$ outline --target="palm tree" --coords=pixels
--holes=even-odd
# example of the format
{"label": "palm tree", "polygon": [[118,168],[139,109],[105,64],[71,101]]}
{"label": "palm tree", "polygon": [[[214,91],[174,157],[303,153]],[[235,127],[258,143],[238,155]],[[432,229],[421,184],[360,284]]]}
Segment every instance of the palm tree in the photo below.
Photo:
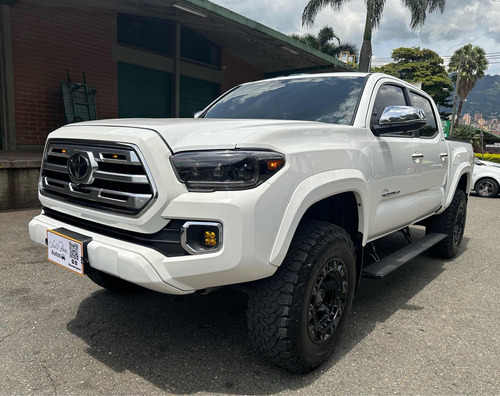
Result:
{"label": "palm tree", "polygon": [[473,46],[469,43],[456,51],[450,59],[449,72],[456,72],[457,76],[453,76],[453,80],[456,85],[456,92],[459,98],[459,105],[456,118],[455,119],[455,126],[458,125],[463,105],[469,93],[480,79],[483,78],[488,67],[488,61],[484,49],[478,46]]}
{"label": "palm tree", "polygon": [[[289,35],[292,37],[315,49],[337,58],[341,52],[348,52],[353,55],[355,55],[357,60],[358,50],[355,44],[348,42],[341,43],[340,38],[337,36],[332,28],[328,26],[324,26],[319,32],[317,36],[310,34],[299,35],[295,34]],[[333,43],[336,39],[337,44]]]}
{"label": "palm tree", "polygon": [[450,137],[462,140],[472,144],[474,148],[481,149],[481,134],[480,129],[474,127],[469,125],[458,125],[452,132]]}
{"label": "palm tree", "polygon": [[[373,29],[377,28],[381,19],[386,0],[365,0],[367,10],[363,40],[360,57],[360,70],[368,73],[370,66],[370,60],[372,53],[372,47],[371,42]],[[411,21],[410,25],[412,29],[422,26],[424,23],[428,12],[431,13],[438,10],[442,13],[444,11],[446,0],[401,0],[404,6],[408,7],[411,12]],[[312,26],[315,18],[320,10],[329,5],[335,10],[339,10],[342,6],[350,0],[309,0],[302,14],[302,26]]]}

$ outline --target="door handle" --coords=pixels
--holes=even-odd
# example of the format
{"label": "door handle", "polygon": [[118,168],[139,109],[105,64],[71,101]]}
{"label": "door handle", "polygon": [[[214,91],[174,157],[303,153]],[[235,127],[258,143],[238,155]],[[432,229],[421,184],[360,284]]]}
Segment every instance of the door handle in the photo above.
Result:
{"label": "door handle", "polygon": [[412,157],[413,161],[417,163],[421,163],[419,162],[421,161],[423,157],[424,159],[424,154],[418,152],[412,155]]}
{"label": "door handle", "polygon": [[440,155],[440,157],[443,162],[447,159],[448,155],[448,153],[442,152]]}

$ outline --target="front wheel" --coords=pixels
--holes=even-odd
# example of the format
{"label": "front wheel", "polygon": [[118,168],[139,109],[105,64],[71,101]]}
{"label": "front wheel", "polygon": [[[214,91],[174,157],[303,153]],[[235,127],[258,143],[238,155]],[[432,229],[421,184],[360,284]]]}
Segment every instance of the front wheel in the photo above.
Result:
{"label": "front wheel", "polygon": [[291,371],[302,373],[312,370],[329,358],[338,344],[339,338],[344,329],[353,301],[355,285],[355,258],[354,247],[350,237],[343,228],[321,221],[308,221],[301,224],[292,242],[291,247],[283,263],[272,277],[255,282],[250,294],[248,310],[248,323],[251,341],[255,349],[264,355],[277,365]]}
{"label": "front wheel", "polygon": [[480,197],[489,198],[495,197],[498,193],[499,191],[499,187],[498,183],[494,180],[490,178],[485,178],[478,181],[475,186],[475,190],[476,192]]}
{"label": "front wheel", "polygon": [[449,207],[442,213],[434,217],[427,226],[426,233],[434,232],[446,234],[448,236],[430,249],[430,252],[433,256],[443,258],[451,258],[455,256],[461,244],[463,237],[465,228],[467,208],[467,201],[465,193],[461,190],[457,190]]}

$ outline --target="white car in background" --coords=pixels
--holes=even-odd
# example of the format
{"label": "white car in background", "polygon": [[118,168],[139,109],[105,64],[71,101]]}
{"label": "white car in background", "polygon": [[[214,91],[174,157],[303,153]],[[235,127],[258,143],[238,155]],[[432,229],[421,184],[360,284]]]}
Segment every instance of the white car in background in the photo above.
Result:
{"label": "white car in background", "polygon": [[500,180],[500,164],[498,163],[487,161],[483,161],[476,158],[473,175],[473,187],[476,193],[481,197],[491,198],[497,196],[499,192]]}

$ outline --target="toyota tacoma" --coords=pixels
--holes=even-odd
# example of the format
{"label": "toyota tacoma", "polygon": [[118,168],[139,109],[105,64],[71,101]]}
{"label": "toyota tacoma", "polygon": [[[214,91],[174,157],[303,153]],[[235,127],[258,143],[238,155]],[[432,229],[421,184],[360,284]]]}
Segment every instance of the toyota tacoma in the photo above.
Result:
{"label": "toyota tacoma", "polygon": [[[470,144],[445,140],[436,105],[429,95],[410,84],[385,74],[334,73],[290,76],[243,84],[222,95],[192,119],[125,119],[92,121],[66,125],[48,135],[38,183],[42,212],[29,223],[31,240],[47,246],[48,259],[113,291],[128,292],[140,286],[160,292],[181,295],[235,284],[248,292],[248,327],[253,347],[277,365],[298,373],[315,369],[333,353],[346,323],[361,276],[381,278],[424,251],[443,258],[453,258],[460,246],[465,228],[468,194],[472,186],[473,154]],[[401,230],[408,240],[408,245],[384,258],[373,249],[375,240]],[[411,225],[425,226],[425,236],[415,240],[409,235]]]}

